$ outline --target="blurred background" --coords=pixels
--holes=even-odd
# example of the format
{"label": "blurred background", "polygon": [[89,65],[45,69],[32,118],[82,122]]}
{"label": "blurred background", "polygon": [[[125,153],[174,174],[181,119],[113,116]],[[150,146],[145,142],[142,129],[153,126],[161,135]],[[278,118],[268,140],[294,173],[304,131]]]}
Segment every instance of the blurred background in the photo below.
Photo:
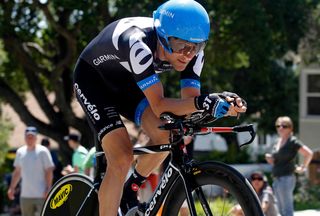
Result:
{"label": "blurred background", "polygon": [[[246,137],[223,135],[210,135],[195,139],[195,156],[199,159],[216,159],[237,166],[244,172],[257,167],[269,172],[270,168],[263,157],[270,149],[275,137],[274,122],[278,116],[287,115],[293,119],[297,136],[316,153],[306,176],[301,178],[297,192],[296,201],[301,204],[296,208],[320,208],[320,201],[311,195],[320,193],[320,148],[320,0],[231,0],[227,1],[199,0],[208,12],[211,20],[211,34],[205,50],[205,63],[201,78],[203,93],[227,91],[236,92],[248,102],[248,111],[238,119],[227,118],[217,121],[215,125],[233,125],[245,123],[254,123],[258,135],[253,144],[239,150],[238,145]],[[92,38],[109,23],[123,17],[134,16],[152,16],[152,12],[164,1],[128,0],[38,0],[0,0],[0,7],[0,212],[7,211],[11,204],[6,198],[6,175],[11,172],[16,149],[24,144],[24,130],[27,124],[38,128],[41,137],[49,137],[53,148],[58,154],[61,161],[65,165],[70,163],[72,151],[62,137],[75,130],[82,135],[81,144],[88,149],[94,145],[93,137],[82,111],[73,94],[72,85],[73,68],[80,53]],[[179,97],[179,76],[175,73],[167,73],[159,76],[166,84],[166,96]],[[134,143],[138,134],[136,126],[125,120]],[[310,180],[313,186],[311,191],[304,187]]]}

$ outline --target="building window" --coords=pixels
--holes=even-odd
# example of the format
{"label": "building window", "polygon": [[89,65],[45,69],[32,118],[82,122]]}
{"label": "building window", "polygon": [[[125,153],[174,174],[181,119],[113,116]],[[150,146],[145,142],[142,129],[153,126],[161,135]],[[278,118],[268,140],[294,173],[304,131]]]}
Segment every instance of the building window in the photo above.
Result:
{"label": "building window", "polygon": [[307,115],[320,115],[320,74],[307,74],[307,86],[306,91],[307,89],[306,96],[306,102],[307,102],[306,106]]}

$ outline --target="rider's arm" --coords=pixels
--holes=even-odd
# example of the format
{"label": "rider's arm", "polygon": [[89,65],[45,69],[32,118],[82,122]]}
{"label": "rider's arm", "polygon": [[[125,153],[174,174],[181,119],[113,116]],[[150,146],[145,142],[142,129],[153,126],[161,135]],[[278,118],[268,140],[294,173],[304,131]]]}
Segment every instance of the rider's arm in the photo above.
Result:
{"label": "rider's arm", "polygon": [[182,88],[181,91],[181,98],[184,99],[189,98],[193,98],[200,95],[200,89],[196,88],[189,87],[187,88]]}
{"label": "rider's arm", "polygon": [[144,90],[144,93],[147,98],[150,105],[154,113],[159,117],[161,113],[166,112],[171,112],[177,115],[184,115],[190,113],[191,113],[197,110],[194,104],[194,97],[189,97],[184,99],[180,99],[168,98],[164,97],[164,93],[163,86],[161,82],[159,82],[155,84]]}

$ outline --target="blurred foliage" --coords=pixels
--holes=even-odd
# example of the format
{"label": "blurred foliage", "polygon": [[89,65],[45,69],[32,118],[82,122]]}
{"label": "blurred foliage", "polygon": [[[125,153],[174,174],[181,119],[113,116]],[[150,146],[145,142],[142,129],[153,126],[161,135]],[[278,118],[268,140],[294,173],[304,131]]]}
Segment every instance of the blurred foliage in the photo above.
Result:
{"label": "blurred foliage", "polygon": [[[2,166],[5,161],[7,152],[8,152],[9,147],[8,144],[8,140],[11,130],[12,132],[13,126],[13,125],[6,120],[2,118],[0,118],[0,129],[1,127],[0,134],[0,167]],[[1,169],[0,172],[1,174]]]}
{"label": "blurred foliage", "polygon": [[13,126],[5,119],[1,117],[1,111],[0,113],[0,129],[1,127],[0,134],[0,213],[2,212],[5,204],[7,204],[6,195],[7,187],[7,183],[3,180],[5,180],[5,174],[12,171],[12,160],[7,157],[8,150],[9,150],[8,142],[9,135],[13,128]]}
{"label": "blurred foliage", "polygon": [[[152,12],[164,1],[130,0],[91,0],[85,1],[63,0],[39,1],[15,1],[5,0],[0,2],[0,98],[11,104],[26,124],[33,124],[39,128],[41,133],[58,141],[64,151],[68,152],[62,138],[68,131],[69,126],[81,131],[85,147],[92,145],[92,136],[84,118],[80,119],[73,113],[71,105],[73,99],[72,88],[72,71],[77,58],[82,50],[95,35],[107,24],[122,17],[133,16],[152,16]],[[297,54],[299,49],[306,56],[315,54],[315,58],[308,58],[308,62],[317,61],[319,41],[316,33],[320,24],[319,0],[280,0],[276,1],[238,0],[223,1],[209,0],[198,0],[208,11],[211,22],[211,34],[205,52],[205,64],[201,77],[203,93],[218,92],[225,90],[235,92],[247,100],[248,106],[247,114],[243,115],[239,120],[228,118],[216,123],[221,125],[256,121],[259,125],[259,130],[266,132],[274,132],[273,124],[278,115],[290,115],[298,128],[298,83],[299,72],[296,59],[290,58],[285,58],[289,52]],[[49,123],[42,121],[25,109],[23,93],[27,90],[31,90],[48,119]],[[179,73],[165,73],[161,77],[165,84],[166,96],[179,96]],[[46,97],[50,92],[54,92],[56,97],[54,101],[48,101]]]}
{"label": "blurred foliage", "polygon": [[[214,197],[216,198],[209,202],[210,209],[212,210],[213,215],[227,215],[234,205],[234,201],[225,197]],[[199,215],[204,215],[206,214],[203,209],[202,205],[198,200],[195,204],[195,207]]]}
{"label": "blurred foliage", "polygon": [[317,209],[320,209],[320,202],[319,198],[320,190],[320,185],[316,185],[311,183],[309,179],[308,179],[304,176],[299,176],[298,178],[297,185],[294,192],[294,198],[295,210]]}
{"label": "blurred foliage", "polygon": [[308,23],[308,27],[309,27],[306,33],[304,38],[301,41],[299,45],[299,53],[301,57],[303,62],[308,65],[309,64],[315,63],[319,64],[320,60],[320,45],[319,41],[320,33],[320,7],[319,0],[314,1],[318,3],[315,9],[310,12],[312,14],[309,16]]}

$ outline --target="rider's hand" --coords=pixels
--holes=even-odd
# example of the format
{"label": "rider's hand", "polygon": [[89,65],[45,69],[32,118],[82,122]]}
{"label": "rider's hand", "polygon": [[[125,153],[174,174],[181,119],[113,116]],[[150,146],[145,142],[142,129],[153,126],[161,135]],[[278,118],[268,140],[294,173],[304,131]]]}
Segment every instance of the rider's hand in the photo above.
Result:
{"label": "rider's hand", "polygon": [[231,104],[231,105],[227,114],[229,116],[239,116],[239,114],[246,112],[247,106],[247,104],[245,100],[240,97],[236,94],[231,92],[224,91],[224,92],[216,94],[219,96],[219,97],[224,99]]}
{"label": "rider's hand", "polygon": [[194,103],[195,101],[195,107],[199,110],[205,110],[210,113],[213,117],[218,118],[220,118],[226,115],[228,112],[231,105],[231,104],[226,101],[228,100],[223,99],[216,94],[211,94],[209,95],[205,94],[207,95],[202,95],[195,97]]}
{"label": "rider's hand", "polygon": [[224,116],[238,116],[242,113],[246,112],[247,106],[247,105],[246,101],[234,93],[225,91],[225,92],[220,93],[216,93],[208,95],[201,95],[195,98],[195,105],[197,109],[201,110],[205,110],[209,112],[212,116],[216,118],[220,118]]}

